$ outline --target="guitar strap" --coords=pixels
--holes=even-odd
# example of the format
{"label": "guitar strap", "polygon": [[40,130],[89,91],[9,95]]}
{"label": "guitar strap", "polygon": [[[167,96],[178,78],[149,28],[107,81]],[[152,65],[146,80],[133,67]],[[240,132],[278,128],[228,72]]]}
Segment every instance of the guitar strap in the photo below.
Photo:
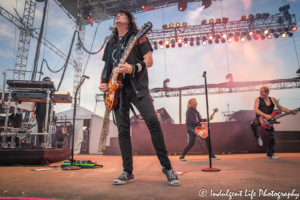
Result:
{"label": "guitar strap", "polygon": [[279,109],[273,97],[271,97],[270,96],[271,100],[276,108]]}

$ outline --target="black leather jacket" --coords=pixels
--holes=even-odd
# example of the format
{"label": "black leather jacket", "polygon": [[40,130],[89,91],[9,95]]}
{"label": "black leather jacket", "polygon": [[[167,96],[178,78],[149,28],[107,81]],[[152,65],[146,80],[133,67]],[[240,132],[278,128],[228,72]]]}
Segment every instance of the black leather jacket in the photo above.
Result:
{"label": "black leather jacket", "polygon": [[206,122],[207,121],[206,119],[202,119],[200,114],[196,109],[190,108],[186,111],[186,123],[187,131],[192,131],[192,130],[194,131],[197,126],[201,126],[202,122]]}

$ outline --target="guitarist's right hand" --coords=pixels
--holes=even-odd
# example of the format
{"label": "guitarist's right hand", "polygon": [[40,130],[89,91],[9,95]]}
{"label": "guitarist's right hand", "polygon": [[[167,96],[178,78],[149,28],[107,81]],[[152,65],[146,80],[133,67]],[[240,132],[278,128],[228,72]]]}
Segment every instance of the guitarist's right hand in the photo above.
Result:
{"label": "guitarist's right hand", "polygon": [[268,120],[272,119],[272,116],[268,115],[265,115],[265,118]]}
{"label": "guitarist's right hand", "polygon": [[110,87],[106,84],[108,83],[101,83],[99,87],[100,91],[104,92],[104,93],[108,94],[110,90]]}

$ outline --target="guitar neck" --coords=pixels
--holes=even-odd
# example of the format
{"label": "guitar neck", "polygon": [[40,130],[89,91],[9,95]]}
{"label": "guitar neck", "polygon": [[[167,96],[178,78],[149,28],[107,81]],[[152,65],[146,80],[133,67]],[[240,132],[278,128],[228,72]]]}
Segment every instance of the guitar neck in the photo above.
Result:
{"label": "guitar neck", "polygon": [[290,112],[278,115],[272,118],[274,119],[278,119],[282,117],[286,116],[290,114],[292,114],[291,110]]}

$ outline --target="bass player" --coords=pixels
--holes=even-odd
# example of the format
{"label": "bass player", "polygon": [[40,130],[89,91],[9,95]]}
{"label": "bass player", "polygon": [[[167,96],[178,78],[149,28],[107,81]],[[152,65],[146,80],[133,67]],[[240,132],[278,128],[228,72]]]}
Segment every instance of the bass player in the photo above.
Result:
{"label": "bass player", "polygon": [[[260,89],[260,97],[256,97],[254,105],[254,110],[256,114],[256,118],[251,122],[251,128],[253,132],[255,137],[257,140],[259,145],[262,146],[263,144],[263,140],[262,140],[260,135],[257,130],[257,127],[260,126],[259,117],[262,116],[269,120],[273,117],[269,115],[273,112],[275,105],[280,111],[285,112],[290,112],[290,110],[280,105],[277,99],[275,98],[269,97],[269,88],[266,86],[262,86]],[[273,125],[269,128],[265,130],[267,131],[269,137],[269,141],[267,149],[267,158],[272,159],[278,159],[280,158],[274,155],[275,137],[275,133]],[[297,111],[296,109],[292,111],[293,116],[297,114]]]}

